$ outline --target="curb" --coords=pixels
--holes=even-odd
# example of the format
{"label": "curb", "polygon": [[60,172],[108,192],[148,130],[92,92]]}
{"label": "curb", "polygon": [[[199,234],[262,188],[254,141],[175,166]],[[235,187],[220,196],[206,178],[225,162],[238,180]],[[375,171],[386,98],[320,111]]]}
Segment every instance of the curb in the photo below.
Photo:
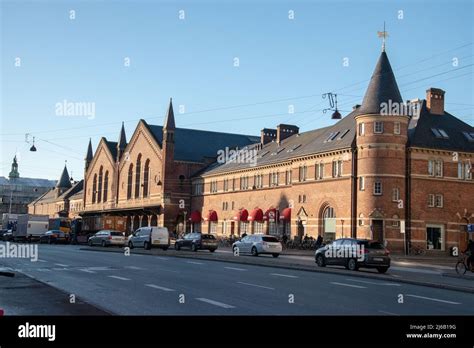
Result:
{"label": "curb", "polygon": [[[134,252],[135,254],[153,256],[162,256],[180,258],[186,258],[201,259],[211,261],[223,262],[241,264],[245,264],[254,266],[269,267],[294,270],[342,275],[348,275],[362,278],[375,279],[396,282],[428,287],[436,288],[474,294],[474,288],[460,286],[448,284],[441,284],[401,278],[395,278],[385,275],[356,272],[349,272],[345,270],[323,268],[319,268],[298,264],[270,264],[262,263],[244,262],[247,260],[236,258],[238,259],[219,259],[206,257],[206,254],[172,254],[172,255],[164,253],[161,255],[144,252]],[[122,249],[113,249],[81,248],[78,250],[89,251],[123,253]]]}

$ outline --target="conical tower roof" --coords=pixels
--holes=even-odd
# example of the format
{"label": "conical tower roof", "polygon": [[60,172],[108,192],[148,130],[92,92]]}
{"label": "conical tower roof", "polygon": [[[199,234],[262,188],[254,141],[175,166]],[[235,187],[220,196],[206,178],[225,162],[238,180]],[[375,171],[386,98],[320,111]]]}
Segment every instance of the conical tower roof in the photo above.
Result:
{"label": "conical tower roof", "polygon": [[92,148],[91,139],[89,141],[86,157],[85,160],[88,162],[92,161],[93,157],[93,152]]}
{"label": "conical tower roof", "polygon": [[172,103],[172,98],[170,98],[170,101],[168,111],[165,120],[164,125],[164,129],[170,130],[174,130],[175,128],[175,124],[174,113]]}
{"label": "conical tower roof", "polygon": [[361,106],[358,110],[357,114],[380,114],[381,107],[382,103],[401,103],[403,102],[399,89],[386,52],[384,50],[380,56],[374,71],[367,89]]}
{"label": "conical tower roof", "polygon": [[68,188],[72,187],[72,185],[70,181],[70,177],[65,164],[63,171],[59,180],[56,186],[56,188]]}
{"label": "conical tower roof", "polygon": [[124,127],[124,122],[122,122],[122,125],[119,137],[119,142],[118,140],[117,147],[118,149],[123,151],[125,148],[127,144],[126,135]]}

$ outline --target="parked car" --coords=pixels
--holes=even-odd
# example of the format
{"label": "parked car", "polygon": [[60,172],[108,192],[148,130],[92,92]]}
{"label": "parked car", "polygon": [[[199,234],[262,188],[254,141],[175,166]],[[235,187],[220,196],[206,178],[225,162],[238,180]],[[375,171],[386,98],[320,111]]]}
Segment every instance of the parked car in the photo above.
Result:
{"label": "parked car", "polygon": [[170,234],[166,227],[141,227],[128,237],[128,246],[131,248],[138,247],[142,247],[148,250],[154,247],[158,247],[164,250],[168,249],[170,245]]}
{"label": "parked car", "polygon": [[13,234],[12,230],[7,230],[7,232],[4,232],[2,238],[3,236],[3,241],[12,241],[13,239]]}
{"label": "parked car", "polygon": [[4,233],[8,232],[8,229],[0,229],[0,238],[2,238]]}
{"label": "parked car", "polygon": [[69,243],[70,239],[70,238],[69,234],[59,230],[50,230],[41,235],[39,239],[39,243],[55,244],[60,243],[65,243],[63,244]]}
{"label": "parked car", "polygon": [[319,267],[324,267],[327,265],[341,265],[350,270],[356,270],[359,268],[376,268],[380,273],[384,273],[389,269],[391,260],[389,251],[380,242],[360,239],[346,238],[341,238],[316,250],[315,255],[315,261]]}
{"label": "parked car", "polygon": [[254,235],[249,235],[244,237],[240,240],[233,243],[232,248],[235,254],[249,253],[254,256],[258,256],[260,254],[270,254],[274,257],[277,258],[282,251],[282,246],[280,242],[276,237],[260,234],[256,234]]}
{"label": "parked car", "polygon": [[102,247],[106,247],[111,245],[124,246],[126,242],[125,234],[122,232],[111,230],[101,230],[89,238],[88,243],[89,246],[97,245],[101,245]]}
{"label": "parked car", "polygon": [[182,248],[188,248],[193,251],[202,250],[208,250],[213,253],[218,247],[218,242],[215,236],[211,234],[195,233],[190,233],[181,238],[177,239],[175,243],[175,249],[179,250]]}

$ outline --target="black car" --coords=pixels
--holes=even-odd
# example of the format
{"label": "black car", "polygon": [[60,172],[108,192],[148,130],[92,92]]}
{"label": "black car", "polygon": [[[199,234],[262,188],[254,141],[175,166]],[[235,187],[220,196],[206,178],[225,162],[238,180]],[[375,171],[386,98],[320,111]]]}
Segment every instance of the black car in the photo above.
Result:
{"label": "black car", "polygon": [[3,241],[13,241],[13,235],[12,230],[8,230],[2,234],[2,237]]}
{"label": "black car", "polygon": [[321,267],[328,265],[341,265],[350,270],[356,270],[359,268],[376,268],[380,273],[384,273],[390,268],[390,259],[389,252],[380,242],[360,239],[346,238],[341,238],[316,250],[315,255],[315,262]]}
{"label": "black car", "polygon": [[193,251],[202,250],[208,250],[213,253],[217,248],[218,244],[217,240],[214,235],[210,234],[194,233],[190,233],[181,238],[177,239],[175,243],[175,249],[179,250],[182,248],[188,248]]}
{"label": "black car", "polygon": [[59,230],[50,230],[41,235],[40,238],[39,242],[41,243],[54,244],[62,243],[66,244],[69,243],[70,238],[68,233],[63,232]]}

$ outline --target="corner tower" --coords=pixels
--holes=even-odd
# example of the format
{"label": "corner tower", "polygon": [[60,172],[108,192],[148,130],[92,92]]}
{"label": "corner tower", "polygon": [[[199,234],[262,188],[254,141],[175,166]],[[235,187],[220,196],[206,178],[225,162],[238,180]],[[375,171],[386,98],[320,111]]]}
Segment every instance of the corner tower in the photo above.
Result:
{"label": "corner tower", "polygon": [[390,249],[403,250],[404,244],[397,245],[391,244],[393,239],[399,239],[401,221],[405,219],[406,183],[406,155],[407,135],[410,110],[403,101],[387,55],[383,48],[375,68],[362,103],[355,116],[357,131],[356,139],[357,153],[357,237],[366,238],[388,242]]}

